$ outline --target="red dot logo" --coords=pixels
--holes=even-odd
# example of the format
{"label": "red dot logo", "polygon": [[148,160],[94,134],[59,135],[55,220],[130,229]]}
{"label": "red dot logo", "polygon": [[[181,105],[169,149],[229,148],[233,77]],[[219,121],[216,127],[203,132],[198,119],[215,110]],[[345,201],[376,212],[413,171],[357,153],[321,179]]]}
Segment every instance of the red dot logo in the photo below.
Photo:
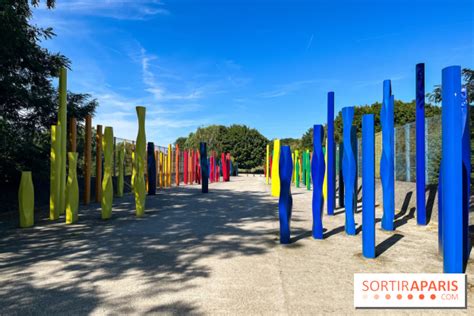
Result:
{"label": "red dot logo", "polygon": [[388,301],[391,297],[390,294],[386,294],[385,297]]}
{"label": "red dot logo", "polygon": [[397,299],[400,300],[402,299],[402,295],[401,294],[397,294]]}
{"label": "red dot logo", "polygon": [[431,294],[430,298],[433,300],[437,297],[436,296],[435,294]]}
{"label": "red dot logo", "polygon": [[413,295],[412,294],[408,294],[408,298],[409,300],[413,299]]}
{"label": "red dot logo", "polygon": [[423,300],[424,298],[424,294],[420,294],[419,297],[420,300]]}

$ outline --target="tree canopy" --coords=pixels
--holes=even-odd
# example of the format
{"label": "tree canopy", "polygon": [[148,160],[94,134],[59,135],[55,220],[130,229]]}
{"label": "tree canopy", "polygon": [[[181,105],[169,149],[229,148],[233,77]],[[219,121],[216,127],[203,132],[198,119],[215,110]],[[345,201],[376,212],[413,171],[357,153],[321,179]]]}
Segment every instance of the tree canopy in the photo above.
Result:
{"label": "tree canopy", "polygon": [[196,132],[190,133],[188,137],[181,137],[176,140],[174,144],[179,144],[180,148],[187,149],[191,148],[195,149],[199,148],[199,142],[206,142],[209,151],[215,151],[219,153],[224,152],[230,152],[234,160],[238,162],[240,168],[247,169],[251,169],[262,165],[265,158],[265,147],[269,140],[259,133],[256,129],[250,128],[244,125],[232,125],[228,127],[221,125],[210,125],[212,126],[198,128]]}
{"label": "tree canopy", "polygon": [[[55,35],[52,28],[42,28],[31,24],[30,20],[32,16],[31,6],[39,5],[39,0],[2,0],[0,4],[0,68],[0,133],[2,137],[0,143],[0,184],[4,187],[13,187],[17,189],[16,183],[22,170],[29,170],[33,172],[33,178],[40,178],[47,179],[49,176],[50,126],[56,122],[58,106],[58,93],[52,81],[58,75],[60,67],[70,67],[70,61],[60,53],[54,53],[40,46],[42,41],[50,39]],[[75,116],[79,122],[88,114],[93,114],[98,104],[90,95],[67,92],[68,117]],[[53,8],[55,2],[50,0],[44,3],[49,8]]]}

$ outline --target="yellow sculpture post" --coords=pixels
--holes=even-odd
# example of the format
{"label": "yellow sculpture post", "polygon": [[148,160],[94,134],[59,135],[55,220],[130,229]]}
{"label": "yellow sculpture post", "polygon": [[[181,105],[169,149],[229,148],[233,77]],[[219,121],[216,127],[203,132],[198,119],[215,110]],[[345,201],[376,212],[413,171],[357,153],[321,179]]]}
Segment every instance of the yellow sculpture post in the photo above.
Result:
{"label": "yellow sculpture post", "polygon": [[132,190],[134,191],[135,187],[136,173],[137,169],[136,171],[135,153],[135,149],[133,149],[131,153],[132,167],[131,185]]}
{"label": "yellow sculpture post", "polygon": [[269,177],[270,169],[269,165],[270,153],[270,146],[271,145],[267,144],[266,149],[266,165],[265,163],[266,184],[269,184]]}
{"label": "yellow sculpture post", "polygon": [[59,179],[60,183],[59,185],[60,189],[59,198],[60,198],[59,205],[59,214],[65,214],[66,196],[66,168],[67,146],[67,70],[63,66],[60,70],[59,83],[59,107],[57,128],[61,129],[60,136],[59,154],[60,164],[60,172]]}
{"label": "yellow sculpture post", "polygon": [[164,170],[163,166],[164,162],[164,156],[163,152],[160,151],[159,154],[159,184],[160,188],[163,188],[163,174]]}
{"label": "yellow sculpture post", "polygon": [[[324,153],[325,165],[325,171],[323,183],[323,201],[326,201],[327,191],[327,171],[328,166],[327,159],[327,142],[326,140],[325,155]],[[323,203],[323,209],[325,204],[326,203]]]}
{"label": "yellow sculpture post", "polygon": [[113,193],[112,173],[113,161],[113,131],[112,127],[106,126],[104,132],[102,140],[102,145],[104,157],[104,173],[102,183],[102,194],[101,199],[102,215],[102,219],[109,219],[112,213]]}
{"label": "yellow sculpture post", "polygon": [[51,125],[51,141],[50,164],[50,220],[56,220],[59,218],[60,190],[60,170],[61,163],[59,155],[60,147],[60,129],[55,125]]}
{"label": "yellow sculpture post", "polygon": [[136,142],[135,155],[135,159],[136,177],[134,185],[135,196],[136,210],[136,216],[140,217],[144,215],[146,195],[146,189],[145,184],[144,173],[146,154],[146,145],[145,124],[145,120],[146,108],[144,107],[137,106],[136,109],[138,120],[138,133]]}
{"label": "yellow sculpture post", "polygon": [[78,217],[79,193],[77,177],[77,164],[78,152],[68,152],[68,175],[66,187],[66,224],[72,224],[78,221]]}
{"label": "yellow sculpture post", "polygon": [[280,149],[280,141],[281,140],[278,139],[274,140],[273,156],[272,165],[272,175],[271,188],[272,196],[279,197],[280,193],[280,182],[279,171]]}
{"label": "yellow sculpture post", "polygon": [[25,228],[30,227],[34,225],[34,189],[32,179],[32,175],[31,171],[23,171],[21,175],[21,180],[18,194],[19,208],[19,213],[20,227]]}
{"label": "yellow sculpture post", "polygon": [[167,172],[168,170],[167,179],[167,183],[170,188],[171,186],[171,181],[172,175],[171,177],[172,169],[172,165],[171,167],[172,161],[172,147],[170,143],[168,146],[168,161]]}
{"label": "yellow sculpture post", "polygon": [[125,144],[124,142],[119,145],[117,155],[118,165],[117,186],[117,194],[118,198],[123,196],[124,186],[124,168],[125,148]]}

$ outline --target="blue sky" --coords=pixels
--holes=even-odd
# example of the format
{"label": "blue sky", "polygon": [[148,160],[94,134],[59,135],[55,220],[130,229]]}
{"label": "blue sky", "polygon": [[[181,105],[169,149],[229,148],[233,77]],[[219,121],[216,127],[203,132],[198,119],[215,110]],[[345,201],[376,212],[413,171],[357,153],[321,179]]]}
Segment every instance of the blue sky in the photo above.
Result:
{"label": "blue sky", "polygon": [[368,104],[382,100],[382,81],[391,78],[394,97],[407,101],[412,100],[415,94],[415,63],[425,62],[427,91],[441,81],[441,68],[454,64],[474,68],[474,1],[470,0],[302,1],[245,1],[67,0],[58,0],[55,10],[46,10],[43,4],[34,11],[33,23],[43,26],[52,26],[57,34],[57,38],[43,43],[46,48],[66,54],[73,63],[67,82],[72,91],[92,94],[100,103],[94,123],[114,126],[114,136],[135,139],[137,131],[135,105],[147,106],[147,139],[161,145],[172,143],[178,136],[186,136],[200,125],[240,123],[257,128],[268,138],[299,137],[312,125],[326,122],[327,91],[336,91],[336,112],[345,106]]}

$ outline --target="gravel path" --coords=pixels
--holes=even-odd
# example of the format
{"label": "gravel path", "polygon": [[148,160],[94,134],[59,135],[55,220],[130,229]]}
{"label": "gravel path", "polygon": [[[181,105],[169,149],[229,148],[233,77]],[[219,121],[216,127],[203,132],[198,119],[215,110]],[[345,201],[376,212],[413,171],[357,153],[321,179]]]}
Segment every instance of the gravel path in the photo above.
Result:
{"label": "gravel path", "polygon": [[[210,194],[202,195],[198,186],[188,186],[163,190],[156,195],[147,198],[147,212],[145,217],[138,219],[134,217],[134,203],[131,195],[115,201],[112,219],[105,222],[100,219],[100,206],[96,204],[88,208],[81,207],[79,224],[67,226],[62,222],[51,223],[44,219],[31,229],[0,227],[0,314],[158,314],[245,314],[249,315],[338,314],[472,314],[474,295],[474,265],[471,257],[467,270],[469,286],[468,294],[469,310],[354,310],[353,305],[353,274],[359,272],[442,272],[442,261],[437,250],[437,227],[433,222],[426,227],[418,227],[409,212],[396,215],[396,232],[389,233],[376,229],[378,258],[371,260],[364,259],[361,254],[361,235],[347,236],[344,231],[344,214],[342,208],[332,217],[324,216],[325,240],[313,240],[311,236],[311,192],[303,188],[293,190],[292,244],[283,247],[278,240],[277,199],[270,196],[270,186],[265,185],[263,177],[239,176],[226,183],[210,184]],[[355,223],[360,224],[362,215],[358,212]]]}

